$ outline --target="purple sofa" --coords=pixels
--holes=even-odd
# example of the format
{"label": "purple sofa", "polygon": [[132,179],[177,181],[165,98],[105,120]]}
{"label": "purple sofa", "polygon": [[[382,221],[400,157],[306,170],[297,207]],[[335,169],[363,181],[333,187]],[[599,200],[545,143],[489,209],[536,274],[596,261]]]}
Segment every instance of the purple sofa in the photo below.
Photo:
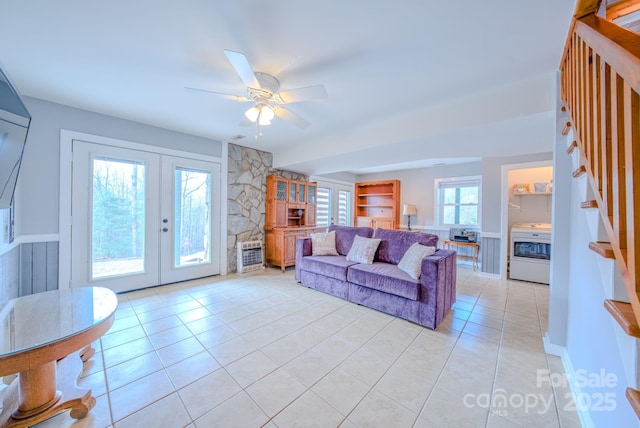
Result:
{"label": "purple sofa", "polygon": [[[430,246],[437,246],[438,237],[432,234],[396,230],[374,229],[367,227],[351,227],[331,225],[328,231],[335,231],[337,256],[312,256],[312,238],[298,238],[296,245],[295,279],[302,285],[337,296],[349,301],[409,320],[423,326],[435,329],[447,314],[456,298],[456,252],[452,250],[439,249],[431,256],[425,257],[422,262],[420,279],[416,280],[401,270],[397,266],[407,249],[415,242]],[[347,261],[346,257],[356,235],[381,239],[373,264],[363,264]]]}

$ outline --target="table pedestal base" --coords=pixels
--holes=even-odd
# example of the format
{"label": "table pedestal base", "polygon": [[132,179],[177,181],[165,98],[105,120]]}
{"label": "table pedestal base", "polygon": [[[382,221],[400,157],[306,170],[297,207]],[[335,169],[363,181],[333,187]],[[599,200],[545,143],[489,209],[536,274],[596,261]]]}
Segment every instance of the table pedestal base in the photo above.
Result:
{"label": "table pedestal base", "polygon": [[43,365],[31,370],[21,373],[7,388],[4,393],[2,414],[0,412],[0,427],[28,427],[43,421],[64,410],[71,409],[70,414],[72,418],[79,419],[84,418],[95,405],[96,401],[92,395],[91,390],[77,387],[77,381],[82,371],[82,363],[88,359],[87,355],[92,355],[91,351],[84,349],[68,356],[58,361]]}

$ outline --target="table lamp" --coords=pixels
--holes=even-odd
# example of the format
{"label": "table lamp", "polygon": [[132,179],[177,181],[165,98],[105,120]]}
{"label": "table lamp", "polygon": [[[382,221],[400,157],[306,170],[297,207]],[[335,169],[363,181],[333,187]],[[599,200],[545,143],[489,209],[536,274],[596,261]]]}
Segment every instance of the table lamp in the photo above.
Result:
{"label": "table lamp", "polygon": [[403,206],[402,215],[406,215],[408,218],[408,230],[411,230],[410,221],[411,215],[416,215],[417,213],[416,206],[412,204],[404,204]]}

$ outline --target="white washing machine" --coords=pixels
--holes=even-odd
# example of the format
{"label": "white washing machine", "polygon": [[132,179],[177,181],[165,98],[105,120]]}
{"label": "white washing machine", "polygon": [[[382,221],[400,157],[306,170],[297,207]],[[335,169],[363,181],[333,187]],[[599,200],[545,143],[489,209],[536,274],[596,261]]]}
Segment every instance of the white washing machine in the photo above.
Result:
{"label": "white washing machine", "polygon": [[545,223],[515,223],[511,226],[509,277],[512,279],[516,279],[540,283],[549,284],[550,280],[551,236],[551,224]]}

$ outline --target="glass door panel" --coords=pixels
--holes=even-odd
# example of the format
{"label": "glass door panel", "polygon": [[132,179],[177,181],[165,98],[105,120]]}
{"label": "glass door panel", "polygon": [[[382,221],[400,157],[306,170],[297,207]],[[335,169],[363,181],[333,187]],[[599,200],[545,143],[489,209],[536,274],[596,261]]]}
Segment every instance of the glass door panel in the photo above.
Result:
{"label": "glass door panel", "polygon": [[294,204],[297,200],[297,183],[293,181],[289,181],[289,202],[294,202]]}
{"label": "glass door panel", "polygon": [[191,170],[179,167],[175,171],[174,234],[174,267],[180,267],[211,262],[211,255],[209,249],[210,235],[211,229],[209,220],[211,216],[210,210],[211,204],[210,198],[211,192],[211,173],[204,171]]}
{"label": "glass door panel", "polygon": [[276,200],[281,201],[286,201],[287,189],[287,183],[288,182],[279,180],[277,181],[276,190]]}
{"label": "glass door panel", "polygon": [[352,219],[351,210],[352,205],[351,198],[351,190],[338,190],[338,205],[337,224],[347,226],[351,224],[351,217]]}
{"label": "glass door panel", "polygon": [[318,195],[316,209],[316,225],[319,227],[328,227],[331,223],[331,189],[324,187],[317,187],[317,193]]}
{"label": "glass door panel", "polygon": [[93,279],[145,272],[145,213],[146,165],[140,162],[101,157],[94,157],[92,161],[92,206],[91,261],[90,278]]}

